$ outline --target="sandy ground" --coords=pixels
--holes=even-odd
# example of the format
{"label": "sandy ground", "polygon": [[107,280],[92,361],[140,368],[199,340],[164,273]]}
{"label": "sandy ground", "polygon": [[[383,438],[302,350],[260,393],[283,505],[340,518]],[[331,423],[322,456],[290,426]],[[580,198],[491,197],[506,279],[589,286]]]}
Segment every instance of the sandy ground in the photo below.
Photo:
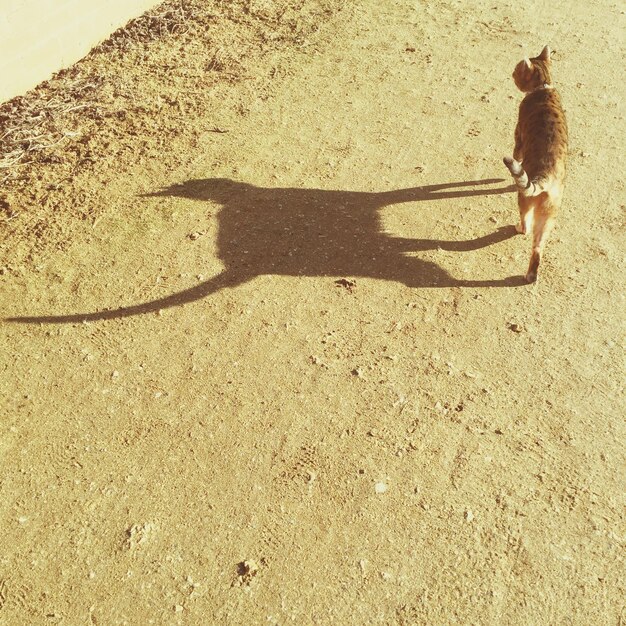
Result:
{"label": "sandy ground", "polygon": [[[0,624],[624,624],[624,339],[623,252],[625,87],[624,11],[612,1],[501,4],[490,2],[265,2],[193,3],[179,24],[151,38],[117,39],[41,89],[0,109],[5,129],[16,111],[67,101],[52,130],[56,145],[27,154],[7,173],[0,199],[2,212],[1,309],[0,344]],[[554,77],[568,112],[571,154],[564,206],[535,286],[522,285],[531,244],[512,232],[517,203],[500,157],[510,153],[519,95],[509,75],[517,61],[546,44],[555,48]]]}

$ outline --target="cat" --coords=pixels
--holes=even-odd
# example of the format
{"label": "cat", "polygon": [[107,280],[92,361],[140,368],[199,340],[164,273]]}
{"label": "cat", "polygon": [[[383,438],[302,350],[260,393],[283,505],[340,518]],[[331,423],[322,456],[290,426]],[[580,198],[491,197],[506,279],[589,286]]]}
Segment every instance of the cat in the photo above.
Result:
{"label": "cat", "polygon": [[515,143],[513,157],[504,157],[504,163],[513,177],[518,189],[518,202],[521,222],[515,227],[519,233],[526,234],[532,228],[533,243],[531,259],[526,276],[527,283],[535,283],[544,246],[554,224],[554,219],[560,207],[563,193],[566,164],[568,136],[567,125],[560,98],[552,84],[550,72],[551,60],[551,49],[546,45],[539,56],[519,61],[512,75],[516,86],[526,94],[521,103],[515,133]]}

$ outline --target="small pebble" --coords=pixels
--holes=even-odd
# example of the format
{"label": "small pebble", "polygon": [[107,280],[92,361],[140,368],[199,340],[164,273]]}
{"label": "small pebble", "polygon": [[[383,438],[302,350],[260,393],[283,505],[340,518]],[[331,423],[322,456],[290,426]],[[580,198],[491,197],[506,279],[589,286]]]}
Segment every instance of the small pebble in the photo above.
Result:
{"label": "small pebble", "polygon": [[381,494],[386,492],[388,488],[387,484],[381,481],[380,481],[375,484],[375,489],[376,493]]}
{"label": "small pebble", "polygon": [[259,572],[259,566],[254,560],[251,559],[240,562],[237,566],[238,574],[238,584],[241,586],[249,586],[254,578]]}
{"label": "small pebble", "polygon": [[243,575],[252,576],[256,575],[258,573],[259,567],[255,560],[250,559],[245,561],[241,564],[241,568]]}

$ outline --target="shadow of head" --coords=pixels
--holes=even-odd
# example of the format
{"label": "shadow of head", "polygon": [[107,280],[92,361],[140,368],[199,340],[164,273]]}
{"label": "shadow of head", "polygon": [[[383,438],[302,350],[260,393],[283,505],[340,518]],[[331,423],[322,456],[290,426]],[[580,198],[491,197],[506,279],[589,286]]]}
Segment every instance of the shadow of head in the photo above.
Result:
{"label": "shadow of head", "polygon": [[259,188],[247,183],[240,182],[225,178],[211,178],[207,179],[191,179],[182,183],[172,185],[162,190],[146,194],[142,197],[176,197],[202,201],[210,201],[224,205],[233,199],[234,194],[239,193],[248,193]]}

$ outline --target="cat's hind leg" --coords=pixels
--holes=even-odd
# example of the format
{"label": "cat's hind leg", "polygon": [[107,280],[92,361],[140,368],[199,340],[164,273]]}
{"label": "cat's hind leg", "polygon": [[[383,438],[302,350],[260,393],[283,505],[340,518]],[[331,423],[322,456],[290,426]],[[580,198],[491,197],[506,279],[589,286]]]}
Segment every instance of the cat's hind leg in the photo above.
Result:
{"label": "cat's hind leg", "polygon": [[530,229],[533,221],[533,217],[535,201],[534,197],[526,197],[521,194],[518,194],[518,203],[520,215],[520,222],[516,226],[516,231],[521,234],[525,235]]}
{"label": "cat's hind leg", "polygon": [[554,220],[552,208],[548,200],[535,209],[536,214],[533,226],[533,245],[531,257],[526,277],[527,283],[532,283],[536,281],[540,262],[545,244],[549,236],[554,224]]}

